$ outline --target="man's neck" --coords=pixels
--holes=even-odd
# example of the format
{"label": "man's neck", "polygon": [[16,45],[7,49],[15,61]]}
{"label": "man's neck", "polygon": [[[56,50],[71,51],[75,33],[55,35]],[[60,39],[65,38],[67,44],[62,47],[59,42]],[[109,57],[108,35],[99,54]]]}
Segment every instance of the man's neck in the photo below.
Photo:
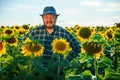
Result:
{"label": "man's neck", "polygon": [[54,28],[50,29],[46,28],[47,31],[50,35],[54,30]]}

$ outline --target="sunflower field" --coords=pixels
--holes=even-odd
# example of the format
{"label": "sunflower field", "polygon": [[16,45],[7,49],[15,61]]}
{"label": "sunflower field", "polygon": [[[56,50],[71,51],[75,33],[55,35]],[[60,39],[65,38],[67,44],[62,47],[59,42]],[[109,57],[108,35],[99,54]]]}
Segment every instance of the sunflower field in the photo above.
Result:
{"label": "sunflower field", "polygon": [[[40,42],[39,44],[39,40],[35,40],[31,37],[27,38],[25,41],[21,42],[21,41],[29,31],[35,28],[41,26],[39,25],[32,26],[28,25],[24,25],[18,26],[17,25],[11,26],[0,26],[0,80],[45,80],[46,75],[48,77],[52,75],[56,77],[56,80],[62,80],[64,79],[60,76],[61,72],[61,69],[65,74],[65,80],[120,80],[120,23],[115,23],[114,26],[109,27],[101,26],[92,27],[88,26],[82,26],[76,25],[72,27],[65,27],[65,29],[73,35],[79,42],[81,46],[81,51],[77,57],[75,58],[70,62],[68,62],[64,59],[65,60],[60,60],[60,56],[63,55],[65,59],[66,57],[72,49],[71,48],[66,40],[61,38],[59,39],[55,39],[51,45],[53,47],[52,49],[54,53],[59,53],[53,55],[56,57],[57,61],[53,60],[49,60],[48,63],[48,67],[46,67],[39,61],[42,61],[42,57],[41,57],[44,52],[44,47]],[[54,74],[54,71],[56,67],[58,69],[57,74]]]}

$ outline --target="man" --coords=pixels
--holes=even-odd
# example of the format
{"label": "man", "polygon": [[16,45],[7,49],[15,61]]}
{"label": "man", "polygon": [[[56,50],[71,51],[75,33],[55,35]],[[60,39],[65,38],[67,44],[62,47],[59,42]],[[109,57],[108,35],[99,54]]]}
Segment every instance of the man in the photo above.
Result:
{"label": "man", "polygon": [[[81,48],[79,43],[75,38],[74,36],[73,36],[68,32],[64,29],[56,25],[55,25],[57,18],[59,15],[58,13],[57,15],[55,8],[51,6],[48,6],[44,8],[43,13],[41,16],[42,16],[43,21],[43,25],[40,25],[42,26],[36,28],[31,31],[30,32],[28,35],[29,36],[31,36],[35,39],[39,39],[40,41],[41,42],[42,42],[44,47],[45,47],[44,53],[42,57],[45,59],[51,60],[49,59],[53,58],[53,53],[51,44],[54,39],[57,38],[61,38],[61,37],[65,39],[70,43],[70,48],[71,46],[72,50],[69,54],[69,55],[66,60],[69,61],[70,61],[77,56],[80,51],[80,47]],[[49,78],[48,78],[49,80],[51,79]]]}

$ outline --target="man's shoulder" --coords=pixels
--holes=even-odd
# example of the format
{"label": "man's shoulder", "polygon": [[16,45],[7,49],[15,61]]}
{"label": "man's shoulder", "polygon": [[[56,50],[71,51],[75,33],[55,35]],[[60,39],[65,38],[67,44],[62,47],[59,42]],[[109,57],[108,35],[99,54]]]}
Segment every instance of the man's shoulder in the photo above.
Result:
{"label": "man's shoulder", "polygon": [[63,27],[56,25],[55,24],[55,28],[58,30],[61,30],[66,31]]}
{"label": "man's shoulder", "polygon": [[60,26],[56,25],[56,31],[61,31],[59,32],[64,33],[68,35],[69,34],[70,34],[66,29]]}
{"label": "man's shoulder", "polygon": [[38,26],[34,28],[33,27],[33,31],[44,30],[44,26],[43,25],[39,25],[41,26]]}
{"label": "man's shoulder", "polygon": [[45,26],[41,25],[35,28],[36,29],[44,29],[44,27]]}

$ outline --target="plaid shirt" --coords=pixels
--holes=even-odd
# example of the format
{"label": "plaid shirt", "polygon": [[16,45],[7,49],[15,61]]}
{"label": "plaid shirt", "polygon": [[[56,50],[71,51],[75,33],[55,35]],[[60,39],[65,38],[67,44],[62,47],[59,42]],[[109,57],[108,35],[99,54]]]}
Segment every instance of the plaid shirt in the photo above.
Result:
{"label": "plaid shirt", "polygon": [[62,28],[56,25],[55,25],[53,33],[49,34],[46,30],[44,25],[41,26],[36,28],[30,31],[24,39],[25,39],[30,36],[31,36],[35,39],[39,39],[41,43],[42,43],[45,48],[43,56],[43,58],[49,59],[53,57],[53,53],[51,44],[54,39],[57,38],[61,38],[61,37],[65,39],[69,42],[70,46],[72,49],[71,53],[70,51],[68,58],[67,56],[67,60],[69,61],[76,57],[80,51],[80,47],[81,49],[79,42],[75,39],[76,38],[69,33],[69,32]]}

